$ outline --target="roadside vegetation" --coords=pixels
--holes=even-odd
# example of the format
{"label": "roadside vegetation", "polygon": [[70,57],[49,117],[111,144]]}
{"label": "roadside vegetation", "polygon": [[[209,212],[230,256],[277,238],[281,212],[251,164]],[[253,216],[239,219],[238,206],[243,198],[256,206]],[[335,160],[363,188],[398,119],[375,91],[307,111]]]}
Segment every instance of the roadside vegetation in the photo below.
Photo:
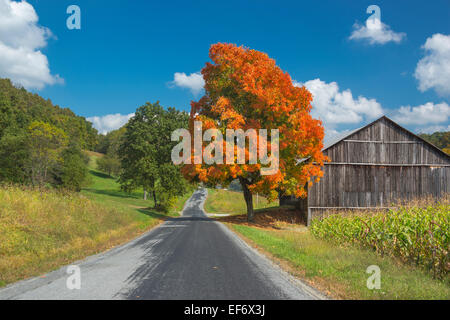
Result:
{"label": "roadside vegetation", "polygon": [[[434,278],[419,268],[407,265],[393,258],[386,256],[382,257],[374,251],[355,247],[342,247],[324,240],[318,239],[307,230],[300,231],[264,229],[244,224],[230,224],[230,227],[240,235],[248,242],[267,255],[283,267],[287,271],[334,298],[347,299],[450,299],[450,286],[443,281]],[[366,285],[369,275],[365,270],[372,265],[378,265],[381,271],[381,290],[369,290]]]}
{"label": "roadside vegetation", "polygon": [[30,277],[39,275],[116,246],[132,239],[165,220],[169,216],[177,216],[191,193],[187,193],[178,199],[168,212],[155,210],[152,200],[142,200],[143,192],[138,190],[130,194],[120,190],[120,186],[115,179],[96,169],[96,158],[102,158],[101,154],[90,152],[89,175],[92,184],[78,193],[50,188],[42,189],[19,186],[4,186],[0,188],[0,286]]}
{"label": "roadside vegetation", "polygon": [[[208,196],[204,207],[206,212],[209,213],[221,214],[240,215],[245,214],[247,211],[246,204],[242,192],[229,190],[219,189],[214,189],[210,188],[208,191]],[[278,200],[272,201],[267,200],[265,197],[261,196],[253,195],[253,200],[254,208],[256,212],[260,209],[271,207],[278,207]]]}
{"label": "roadside vegetation", "polygon": [[433,277],[444,279],[450,285],[449,273],[450,267],[449,251],[450,247],[450,204],[448,200],[440,203],[436,203],[425,206],[407,206],[392,210],[386,213],[369,214],[369,213],[347,216],[340,214],[335,214],[320,220],[312,220],[311,231],[317,237],[344,246],[352,245],[370,249],[381,255],[391,256],[429,271]]}
{"label": "roadside vegetation", "polygon": [[[44,273],[92,254],[97,253],[127,241],[133,238],[171,216],[177,216],[194,188],[182,176],[178,167],[170,163],[170,151],[176,143],[170,140],[170,132],[176,128],[187,127],[187,114],[171,108],[165,109],[157,103],[145,105],[137,109],[136,114],[126,126],[105,135],[99,134],[85,118],[76,115],[69,109],[53,105],[51,101],[13,85],[9,79],[0,79],[0,286],[22,279]],[[146,198],[150,192],[153,197]]]}
{"label": "roadside vegetation", "polygon": [[[362,245],[367,226],[362,222],[359,229],[353,225],[358,221],[377,221],[370,230],[374,231],[376,225],[381,227],[383,218],[377,214],[368,214],[362,217],[333,215],[321,222],[315,221],[311,230],[305,226],[302,215],[292,207],[272,207],[258,210],[255,214],[254,222],[248,222],[244,210],[240,210],[241,214],[217,219],[225,223],[251,245],[261,251],[287,271],[334,298],[345,299],[450,299],[450,285],[447,273],[434,277],[433,271],[423,267],[430,257],[435,257],[436,268],[440,267],[438,257],[448,265],[448,258],[442,256],[448,252],[448,221],[449,207],[442,204],[422,209],[403,208],[399,210],[383,228],[367,237],[383,251],[383,255],[371,245]],[[370,275],[366,271],[372,264],[381,268],[381,289],[368,290],[366,281]],[[221,208],[233,208],[238,198],[229,195],[229,190],[220,200],[220,206],[209,206],[209,213],[222,212]],[[401,252],[404,256],[410,251],[411,259],[416,258],[408,248],[409,244],[408,237],[415,246],[414,254],[419,254],[422,264],[405,263],[408,259],[390,253]],[[441,225],[439,229],[434,225],[433,237],[429,232],[431,220]],[[210,201],[217,196],[217,192],[211,192],[206,202]],[[384,238],[393,240],[377,245]],[[395,234],[397,241],[387,236]],[[441,246],[442,252],[436,246]]]}

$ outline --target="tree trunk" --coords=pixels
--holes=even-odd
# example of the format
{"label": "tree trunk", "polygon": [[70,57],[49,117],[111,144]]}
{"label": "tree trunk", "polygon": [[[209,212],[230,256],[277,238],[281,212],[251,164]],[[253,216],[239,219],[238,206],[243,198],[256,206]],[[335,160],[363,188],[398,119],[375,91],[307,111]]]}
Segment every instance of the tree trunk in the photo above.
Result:
{"label": "tree trunk", "polygon": [[247,183],[244,178],[240,178],[239,180],[241,184],[243,189],[244,197],[246,203],[247,209],[247,218],[248,222],[253,222],[254,218],[253,204],[253,200],[251,191],[248,188]]}
{"label": "tree trunk", "polygon": [[154,205],[155,209],[157,206],[157,202],[156,193],[153,189],[153,193]]}
{"label": "tree trunk", "polygon": [[147,192],[145,188],[144,191],[144,200],[147,200]]}

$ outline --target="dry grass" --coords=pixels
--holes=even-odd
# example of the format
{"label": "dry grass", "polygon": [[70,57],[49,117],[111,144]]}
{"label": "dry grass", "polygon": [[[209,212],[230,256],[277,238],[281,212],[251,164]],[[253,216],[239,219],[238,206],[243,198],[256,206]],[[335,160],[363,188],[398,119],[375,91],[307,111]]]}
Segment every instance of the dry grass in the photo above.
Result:
{"label": "dry grass", "polygon": [[106,206],[91,200],[82,195],[65,193],[49,190],[42,191],[9,186],[0,188],[0,286],[22,279],[40,274],[85,257],[105,250],[135,237],[146,229],[157,224],[163,220],[143,214],[139,215],[135,210],[118,210],[111,206]]}

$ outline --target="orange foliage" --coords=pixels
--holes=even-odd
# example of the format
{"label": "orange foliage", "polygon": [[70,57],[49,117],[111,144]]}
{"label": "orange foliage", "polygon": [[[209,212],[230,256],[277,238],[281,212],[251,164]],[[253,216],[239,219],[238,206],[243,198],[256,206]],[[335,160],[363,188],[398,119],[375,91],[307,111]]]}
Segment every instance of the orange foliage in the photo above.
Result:
{"label": "orange foliage", "polygon": [[[213,63],[207,63],[202,72],[205,82],[205,95],[197,102],[191,102],[190,127],[193,136],[193,121],[202,121],[203,130],[210,128],[217,128],[225,135],[225,129],[268,129],[279,129],[279,149],[280,155],[279,170],[275,175],[260,175],[261,164],[224,164],[200,165],[192,164],[184,165],[182,171],[187,178],[213,184],[219,183],[225,185],[232,180],[239,177],[244,180],[251,191],[260,193],[271,198],[278,197],[278,191],[288,194],[294,194],[299,197],[306,196],[305,185],[312,182],[312,177],[319,179],[322,175],[321,166],[328,159],[322,154],[324,131],[321,121],[312,118],[310,114],[311,109],[312,95],[306,88],[294,86],[288,73],[282,71],[267,54],[231,44],[217,43],[210,47],[210,57]],[[298,159],[309,158],[308,162],[298,165]],[[270,151],[270,142],[267,147]]]}

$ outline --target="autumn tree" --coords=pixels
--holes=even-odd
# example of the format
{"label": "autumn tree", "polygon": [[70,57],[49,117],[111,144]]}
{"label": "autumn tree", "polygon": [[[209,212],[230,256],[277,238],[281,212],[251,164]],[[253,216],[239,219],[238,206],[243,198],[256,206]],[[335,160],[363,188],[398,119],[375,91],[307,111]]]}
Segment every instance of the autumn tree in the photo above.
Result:
{"label": "autumn tree", "polygon": [[[237,178],[242,186],[247,208],[248,221],[253,221],[253,211],[252,194],[257,192],[271,199],[275,199],[280,193],[300,197],[306,196],[306,185],[312,183],[314,177],[319,180],[322,174],[321,167],[326,159],[321,151],[324,131],[321,121],[312,118],[310,113],[311,109],[312,95],[305,87],[294,86],[288,73],[282,71],[267,54],[254,50],[229,44],[218,43],[211,46],[210,51],[211,63],[207,63],[202,72],[205,83],[205,95],[197,102],[191,102],[190,127],[191,136],[194,136],[194,121],[202,121],[202,131],[213,128],[219,130],[225,137],[227,129],[241,129],[245,131],[249,129],[267,129],[269,134],[267,138],[267,148],[271,153],[275,146],[270,142],[272,129],[279,129],[279,169],[274,174],[266,175],[261,174],[261,170],[266,165],[259,160],[255,163],[249,163],[250,154],[245,150],[245,163],[223,164],[194,164],[195,154],[191,154],[191,164],[186,164],[181,171],[189,179],[215,185],[219,184],[224,186]],[[238,150],[235,146],[227,148],[225,141],[223,148],[237,157]],[[257,132],[259,142],[266,139]],[[299,159],[310,159],[299,164]],[[207,145],[203,142],[202,147],[204,152]]]}

